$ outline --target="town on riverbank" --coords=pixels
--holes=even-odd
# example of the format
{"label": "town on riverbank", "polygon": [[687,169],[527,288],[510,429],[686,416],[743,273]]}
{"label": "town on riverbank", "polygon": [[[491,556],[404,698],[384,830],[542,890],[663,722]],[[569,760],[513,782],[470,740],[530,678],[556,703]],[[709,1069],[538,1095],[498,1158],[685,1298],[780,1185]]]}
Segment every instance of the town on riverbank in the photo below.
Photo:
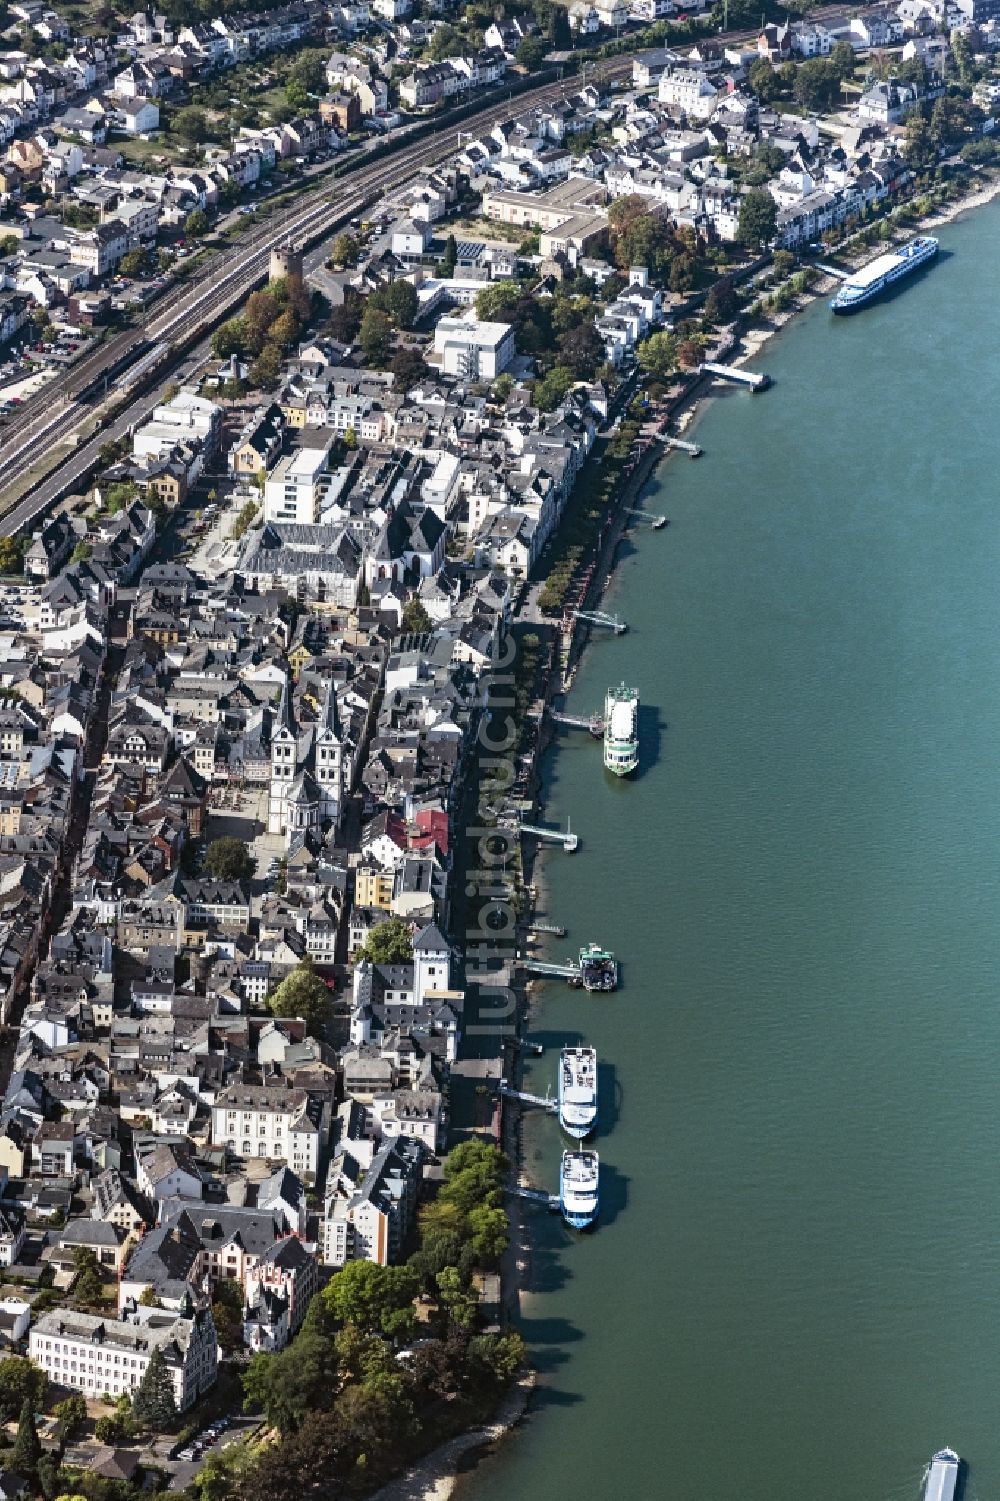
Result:
{"label": "town on riverbank", "polygon": [[[679,438],[683,409],[830,277],[971,193],[992,191],[997,23],[969,10],[904,0],[897,12],[821,13],[740,37],[665,35],[669,3],[647,16],[664,44],[589,69],[471,138],[359,213],[308,254],[295,240],[274,248],[267,278],[167,382],[168,347],[147,351],[100,392],[65,393],[103,440],[95,458],[0,547],[0,931],[0,999],[6,1028],[0,1121],[0,1300],[10,1352],[0,1362],[11,1494],[112,1496],[188,1489],[201,1500],[365,1493],[456,1435],[496,1436],[528,1398],[517,1308],[517,1089],[532,892],[521,843],[539,823],[537,771],[555,696],[566,689],[611,560],[650,469]],[[5,199],[7,394],[0,467],[26,505],[18,406],[60,380],[228,208],[234,220],[269,158],[296,176],[348,146],[361,121],[385,131],[391,98],[422,120],[459,91],[559,65],[560,41],[589,45],[629,19],[583,3],[556,18],[541,4],[482,22],[391,13],[375,35],[331,6],[316,39],[337,38],[282,79],[284,122],[262,125],[234,82],[235,138],[222,142],[226,97],[179,96],[248,61],[230,39],[250,22],[134,16],[109,53],[58,12],[12,5],[21,43],[0,56],[0,106],[11,108]],[[316,35],[285,12],[271,12],[253,58]],[[71,108],[51,70],[72,61],[95,74]],[[616,966],[598,947],[568,964],[583,984]],[[158,160],[159,97],[184,155]],[[585,1092],[593,1061],[578,1048],[567,1087]],[[549,1192],[572,1225],[599,1218],[580,1206]],[[578,1194],[589,1148],[562,1169]]]}

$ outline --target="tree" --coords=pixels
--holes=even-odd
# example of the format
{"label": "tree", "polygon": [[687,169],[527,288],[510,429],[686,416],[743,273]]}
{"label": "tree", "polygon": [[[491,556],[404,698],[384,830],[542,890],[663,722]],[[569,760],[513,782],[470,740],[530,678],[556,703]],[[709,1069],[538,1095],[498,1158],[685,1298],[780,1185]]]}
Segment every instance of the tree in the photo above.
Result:
{"label": "tree", "polygon": [[516,60],[527,72],[534,72],[541,68],[549,49],[549,45],[546,39],[537,36],[529,35],[522,39],[517,49]]}
{"label": "tree", "polygon": [[184,222],[185,235],[192,238],[198,238],[204,235],[208,228],[208,219],[206,213],[200,209],[195,209],[188,214]]}
{"label": "tree", "polygon": [[369,1261],[352,1261],[333,1276],[321,1296],[328,1312],[341,1324],[350,1324],[365,1332],[386,1334],[391,1337],[404,1336],[410,1332],[414,1318],[413,1302],[419,1290],[418,1277],[407,1266],[383,1266]]}
{"label": "tree", "polygon": [[793,92],[796,101],[804,108],[818,111],[829,107],[836,101],[840,86],[840,75],[827,59],[816,57],[805,61],[796,70]]}
{"label": "tree", "polygon": [[442,274],[449,279],[453,276],[458,257],[456,237],[450,232],[446,240],[445,249],[442,265]]}
{"label": "tree", "polygon": [[297,343],[300,335],[300,325],[298,316],[290,306],[279,316],[273,324],[270,331],[270,339],[283,350],[289,349]]}
{"label": "tree", "polygon": [[427,49],[427,54],[431,61],[442,61],[448,57],[456,55],[461,52],[463,44],[463,38],[453,25],[445,23],[437,27]]}
{"label": "tree", "polygon": [[241,1286],[235,1281],[221,1280],[216,1285],[212,1303],[212,1314],[219,1340],[224,1352],[228,1354],[241,1350],[243,1346],[243,1296]]}
{"label": "tree", "polygon": [[369,296],[367,307],[379,310],[388,316],[394,328],[401,329],[411,328],[418,309],[419,302],[416,288],[409,282],[400,280],[389,283],[378,289]]}
{"label": "tree", "polygon": [[469,1290],[456,1267],[450,1266],[443,1269],[436,1278],[437,1289],[441,1304],[445,1307],[452,1322],[464,1328],[470,1327],[475,1321],[478,1308],[478,1300]]}
{"label": "tree", "polygon": [[92,549],[91,545],[82,541],[75,546],[70,559],[71,563],[74,563],[87,560],[92,555]]}
{"label": "tree", "polygon": [[606,357],[604,342],[593,323],[585,323],[567,330],[559,339],[559,363],[570,369],[577,379],[592,379],[596,370]]}
{"label": "tree", "polygon": [[564,365],[555,365],[542,380],[536,382],[533,389],[533,403],[540,411],[547,412],[554,410],[570,391],[576,378],[572,369]]}
{"label": "tree", "polygon": [[0,1420],[7,1423],[20,1413],[25,1402],[29,1402],[33,1410],[39,1410],[43,1407],[48,1383],[44,1372],[28,1360],[17,1356],[8,1356],[0,1360]]}
{"label": "tree", "polygon": [[406,391],[418,385],[427,375],[427,366],[419,349],[408,345],[402,345],[394,354],[389,367],[394,377],[394,384],[398,389]]}
{"label": "tree", "polygon": [[505,1334],[479,1336],[469,1342],[468,1355],[483,1367],[498,1386],[508,1386],[525,1363],[526,1351],[523,1338],[516,1330]]}
{"label": "tree", "polygon": [[61,1426],[64,1439],[69,1439],[87,1420],[87,1410],[86,1401],[82,1394],[74,1393],[56,1405],[54,1413]]}
{"label": "tree", "polygon": [[33,1477],[42,1451],[35,1424],[34,1408],[30,1398],[25,1398],[21,1408],[17,1432],[11,1456],[11,1467],[26,1477]]}
{"label": "tree", "polygon": [[207,848],[205,863],[208,870],[213,879],[221,881],[243,881],[251,878],[255,867],[252,853],[240,839],[231,836],[227,836],[212,841]]}
{"label": "tree", "polygon": [[909,166],[917,167],[925,165],[933,159],[934,149],[928,122],[920,111],[913,111],[906,119],[904,130],[903,156]]}
{"label": "tree", "polygon": [[782,93],[781,82],[768,58],[760,57],[750,64],[747,77],[751,88],[761,103],[768,104]]}
{"label": "tree", "polygon": [[282,312],[282,305],[274,287],[254,291],[248,299],[244,311],[247,333],[248,346],[251,352],[259,353],[270,337],[272,325]]}
{"label": "tree", "polygon": [[362,305],[360,299],[353,296],[345,299],[345,303],[332,307],[327,326],[332,337],[343,343],[350,344],[357,338],[362,318]]}
{"label": "tree", "polygon": [[190,145],[198,145],[206,140],[208,133],[208,124],[205,111],[193,106],[188,106],[178,110],[171,122],[171,130]]}
{"label": "tree", "polygon": [[331,249],[331,260],[334,265],[346,268],[351,268],[357,265],[360,249],[357,239],[351,234],[345,232],[338,235],[333,242]]}
{"label": "tree", "polygon": [[407,600],[402,612],[402,627],[405,631],[413,633],[423,633],[432,629],[432,622],[425,607],[418,597],[414,596]]}
{"label": "tree", "polygon": [[374,964],[405,964],[412,959],[412,937],[408,926],[400,917],[390,917],[379,923],[370,931],[364,944],[358,951],[358,960],[365,959]]}
{"label": "tree", "polygon": [[393,326],[391,320],[385,313],[374,307],[366,307],[361,323],[358,335],[358,342],[367,361],[377,367],[387,363],[391,352]]}
{"label": "tree", "polygon": [[24,546],[22,538],[14,536],[2,536],[0,540],[0,574],[14,575],[21,572],[23,568],[23,558]]}
{"label": "tree", "polygon": [[252,385],[259,390],[271,390],[276,384],[281,374],[281,350],[275,345],[268,342],[250,366],[249,377]]}
{"label": "tree", "polygon": [[763,247],[774,237],[777,220],[777,205],[770,193],[762,189],[754,189],[744,195],[740,202],[737,236],[741,244],[755,248]]}
{"label": "tree", "polygon": [[338,1356],[329,1330],[330,1316],[321,1298],[314,1298],[300,1332],[293,1344],[277,1355],[258,1353],[251,1360],[243,1376],[244,1411],[262,1409],[268,1422],[279,1428],[284,1436],[298,1430],[311,1410],[327,1406],[338,1383]]}
{"label": "tree", "polygon": [[666,381],[676,368],[678,343],[676,336],[664,331],[653,334],[638,346],[637,356],[640,366],[656,380]]}
{"label": "tree", "polygon": [[505,316],[510,313],[521,297],[521,289],[515,281],[499,280],[483,287],[476,295],[475,307],[477,317],[483,321],[505,320]]}
{"label": "tree", "polygon": [[147,252],[143,247],[139,246],[128,252],[122,259],[119,269],[124,276],[134,278],[141,277],[145,272],[147,264]]}
{"label": "tree", "polygon": [[134,1436],[135,1426],[130,1414],[116,1413],[103,1415],[95,1423],[95,1437],[101,1444],[119,1445]]}
{"label": "tree", "polygon": [[74,1252],[74,1261],[77,1271],[77,1276],[73,1290],[75,1301],[85,1304],[95,1304],[101,1302],[103,1295],[103,1285],[95,1253],[88,1247],[78,1247]]}
{"label": "tree", "polygon": [[829,65],[840,83],[853,76],[855,64],[855,51],[848,41],[839,41],[834,46],[829,57]]}
{"label": "tree", "polygon": [[57,1453],[51,1450],[43,1452],[37,1465],[36,1470],[39,1485],[44,1501],[54,1501],[60,1490],[60,1461]]}
{"label": "tree", "polygon": [[704,309],[706,319],[713,323],[729,323],[737,316],[739,306],[732,278],[722,278],[709,289]]}
{"label": "tree", "polygon": [[156,1432],[169,1431],[178,1416],[172,1380],[161,1349],[155,1346],[142,1379],[132,1398],[132,1413],[139,1426]]}
{"label": "tree", "polygon": [[470,1242],[477,1265],[486,1269],[497,1267],[509,1241],[509,1219],[506,1211],[502,1208],[480,1205],[469,1211],[468,1226],[471,1236]]}
{"label": "tree", "polygon": [[233,355],[241,355],[246,352],[248,328],[245,317],[237,316],[222,323],[212,336],[212,347],[215,357],[219,359],[227,359]]}
{"label": "tree", "polygon": [[311,960],[307,958],[289,975],[282,981],[268,998],[267,1005],[273,1016],[282,1017],[299,1017],[305,1021],[310,1032],[314,1034],[321,1030],[329,1014],[330,994],[325,982],[317,975]]}

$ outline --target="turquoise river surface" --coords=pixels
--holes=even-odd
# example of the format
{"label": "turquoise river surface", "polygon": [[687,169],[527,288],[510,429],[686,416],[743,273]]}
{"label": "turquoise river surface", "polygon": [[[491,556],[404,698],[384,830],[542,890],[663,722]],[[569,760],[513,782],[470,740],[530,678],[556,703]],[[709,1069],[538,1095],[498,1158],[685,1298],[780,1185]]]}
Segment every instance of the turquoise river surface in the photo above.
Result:
{"label": "turquoise river surface", "polygon": [[[537,1292],[525,1299],[523,1327],[543,1382],[529,1421],[462,1483],[461,1501],[640,1501],[915,1501],[930,1453],[949,1443],[969,1461],[968,1498],[1000,1496],[1000,256],[1000,202],[940,231],[942,259],[892,300],[842,320],[817,303],[756,357],[776,382],[762,397],[735,392],[707,405],[695,431],[706,456],[669,460],[646,499],[671,519],[667,531],[636,530],[626,543],[605,601],[628,620],[629,634],[590,645],[569,702],[576,713],[600,710],[606,685],[626,678],[642,695],[641,774],[616,784],[587,735],[566,732],[546,762],[547,822],[574,821],[580,852],[545,857],[545,915],[570,927],[548,952],[558,959],[592,937],[614,948],[625,964],[623,989],[604,999],[550,984],[539,991],[531,1031],[547,1048],[527,1069],[528,1088],[554,1087],[558,1045],[580,1038],[596,1045],[602,1066],[602,1221],[594,1234],[574,1237],[556,1218],[530,1208]],[[556,1189],[561,1134],[551,1118],[526,1124],[526,1168],[537,1184]]]}

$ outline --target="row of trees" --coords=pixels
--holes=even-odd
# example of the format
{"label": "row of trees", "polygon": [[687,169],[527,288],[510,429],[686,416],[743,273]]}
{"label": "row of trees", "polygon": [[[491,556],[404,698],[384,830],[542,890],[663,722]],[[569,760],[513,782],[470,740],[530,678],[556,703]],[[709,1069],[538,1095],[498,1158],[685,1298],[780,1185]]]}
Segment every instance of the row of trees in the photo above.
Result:
{"label": "row of trees", "polygon": [[930,108],[925,104],[910,112],[905,121],[904,157],[910,167],[925,168],[936,163],[942,152],[963,144],[977,145],[978,132],[984,118],[984,112],[970,100],[956,95],[941,95]]}
{"label": "row of trees", "polygon": [[748,70],[748,83],[761,103],[769,104],[782,97],[792,97],[803,109],[822,110],[832,107],[839,101],[842,84],[853,76],[857,56],[849,42],[841,41],[836,44],[828,57],[808,59],[799,64],[788,61],[775,68],[767,58],[754,59]]}
{"label": "row of trees", "polygon": [[251,294],[242,313],[224,322],[213,335],[212,346],[216,358],[226,359],[234,355],[251,361],[250,376],[252,384],[262,389],[272,389],[279,377],[284,354],[296,345],[311,314],[312,304],[310,293],[299,276],[272,281],[267,288]]}

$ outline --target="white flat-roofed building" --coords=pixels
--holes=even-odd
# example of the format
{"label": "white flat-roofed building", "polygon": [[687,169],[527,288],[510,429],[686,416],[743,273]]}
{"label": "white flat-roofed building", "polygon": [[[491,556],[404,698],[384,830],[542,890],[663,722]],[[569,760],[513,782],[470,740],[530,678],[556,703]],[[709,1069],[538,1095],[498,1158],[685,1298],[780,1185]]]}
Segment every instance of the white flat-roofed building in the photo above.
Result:
{"label": "white flat-roofed building", "polygon": [[434,333],[434,354],[438,357],[442,373],[475,381],[492,380],[504,371],[513,359],[516,351],[513,330],[510,325],[497,322],[483,322],[473,317],[457,317],[445,316],[439,322]]}
{"label": "white flat-roofed building", "polygon": [[208,1308],[187,1319],[156,1309],[139,1307],[128,1319],[109,1318],[58,1308],[42,1316],[30,1332],[29,1357],[56,1385],[96,1397],[108,1392],[113,1397],[131,1393],[140,1385],[155,1348],[161,1349],[173,1386],[178,1411],[185,1411],[216,1382],[219,1340]]}
{"label": "white flat-roofed building", "polygon": [[323,448],[303,448],[281,458],[265,481],[264,494],[264,521],[309,524],[318,523],[323,495],[329,479],[327,451]]}

